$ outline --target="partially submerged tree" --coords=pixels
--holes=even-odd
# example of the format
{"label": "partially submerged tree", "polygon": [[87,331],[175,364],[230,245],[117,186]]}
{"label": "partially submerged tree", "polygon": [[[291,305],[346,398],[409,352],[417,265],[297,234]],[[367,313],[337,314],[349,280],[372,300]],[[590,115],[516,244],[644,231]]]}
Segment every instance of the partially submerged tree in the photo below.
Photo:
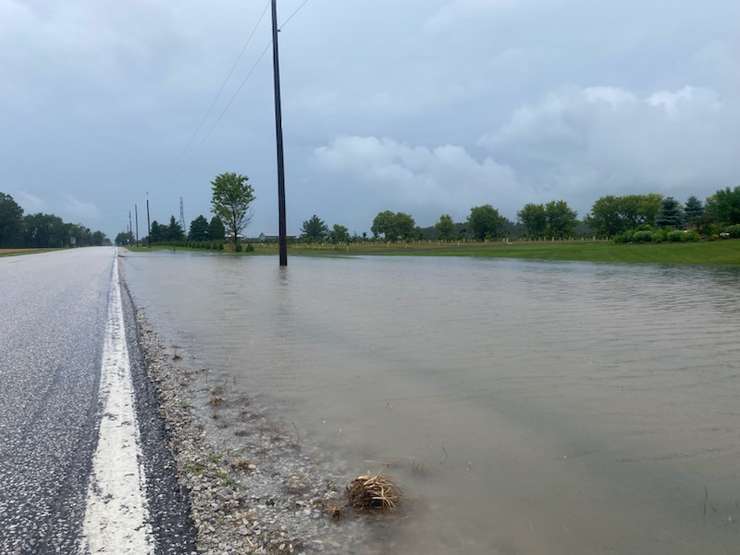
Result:
{"label": "partially submerged tree", "polygon": [[221,219],[228,233],[235,248],[237,244],[239,236],[246,227],[251,219],[250,208],[255,199],[254,190],[247,177],[236,173],[229,172],[217,176],[212,182],[212,212]]}

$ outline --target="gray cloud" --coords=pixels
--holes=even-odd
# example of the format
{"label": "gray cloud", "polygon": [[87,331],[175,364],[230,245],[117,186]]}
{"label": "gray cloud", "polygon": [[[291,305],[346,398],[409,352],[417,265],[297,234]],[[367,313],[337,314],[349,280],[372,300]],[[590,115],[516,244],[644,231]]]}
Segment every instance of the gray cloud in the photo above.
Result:
{"label": "gray cloud", "polygon": [[[443,210],[462,218],[469,204],[492,201],[512,217],[523,201],[565,197],[583,213],[595,197],[605,193],[649,189],[677,195],[701,194],[738,181],[736,129],[740,112],[740,4],[731,0],[698,3],[570,0],[345,0],[312,0],[281,34],[282,44],[290,227],[293,232],[312,212],[360,231],[367,228],[375,211],[384,208],[413,211],[421,223],[429,223]],[[276,208],[270,60],[265,58],[216,128],[211,117],[188,151],[184,148],[265,4],[237,2],[71,0],[67,2],[0,0],[0,124],[0,191],[24,191],[29,211],[35,198],[44,199],[45,209],[96,219],[109,234],[125,227],[129,206],[150,193],[154,218],[162,220],[177,212],[179,195],[185,196],[187,218],[208,210],[208,180],[223,170],[242,171],[255,182],[258,198],[252,232],[274,232]],[[219,114],[269,38],[265,20],[213,113]],[[289,14],[301,0],[280,0],[281,13]],[[90,206],[72,209],[69,197]]]}

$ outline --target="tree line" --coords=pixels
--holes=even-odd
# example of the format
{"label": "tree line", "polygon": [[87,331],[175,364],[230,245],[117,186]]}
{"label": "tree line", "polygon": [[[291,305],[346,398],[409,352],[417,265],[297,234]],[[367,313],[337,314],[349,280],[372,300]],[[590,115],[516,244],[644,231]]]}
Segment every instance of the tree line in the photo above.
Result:
{"label": "tree line", "polygon": [[76,224],[65,222],[59,217],[53,214],[37,213],[24,215],[24,209],[8,194],[0,192],[0,248],[59,248],[108,245],[111,243],[102,231],[93,231],[81,224]]}
{"label": "tree line", "polygon": [[[542,204],[528,203],[519,211],[517,221],[512,222],[490,204],[473,207],[465,221],[455,222],[449,214],[443,214],[433,226],[423,228],[416,225],[413,215],[401,212],[383,211],[377,214],[371,225],[372,239],[391,242],[422,240],[456,241],[461,240],[480,241],[506,239],[559,240],[582,238],[614,239],[621,242],[696,240],[700,238],[740,238],[740,187],[720,189],[703,202],[693,195],[683,205],[673,197],[665,197],[656,193],[638,195],[604,196],[595,201],[589,214],[579,221],[578,214],[563,199]],[[335,225],[332,230],[315,214],[303,223],[301,239],[308,242],[346,242],[369,239],[366,235],[350,237],[344,226]]]}

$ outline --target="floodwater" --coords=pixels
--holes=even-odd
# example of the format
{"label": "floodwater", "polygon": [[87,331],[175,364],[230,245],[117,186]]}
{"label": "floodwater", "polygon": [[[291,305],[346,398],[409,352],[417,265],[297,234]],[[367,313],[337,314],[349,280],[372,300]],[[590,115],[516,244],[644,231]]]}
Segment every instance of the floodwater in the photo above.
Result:
{"label": "floodwater", "polygon": [[155,253],[126,255],[125,274],[137,302],[163,335],[252,393],[267,396],[287,422],[295,423],[300,433],[358,470],[387,470],[401,485],[409,502],[393,534],[397,553],[603,554],[739,554],[740,548],[740,272],[724,269],[548,263],[462,258],[292,258],[289,270],[281,272],[274,258]]}

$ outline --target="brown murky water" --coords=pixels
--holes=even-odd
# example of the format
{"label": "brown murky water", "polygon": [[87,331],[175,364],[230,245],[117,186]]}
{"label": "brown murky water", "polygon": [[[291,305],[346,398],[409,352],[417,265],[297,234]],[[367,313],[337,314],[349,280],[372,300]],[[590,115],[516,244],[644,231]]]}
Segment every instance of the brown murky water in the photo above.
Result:
{"label": "brown murky water", "polygon": [[388,466],[411,500],[411,509],[397,530],[398,553],[667,554],[740,553],[740,272],[733,270],[441,258],[292,259],[288,272],[280,272],[273,258],[128,253],[124,270],[135,297],[162,334],[250,392],[263,394],[304,435],[362,471]]}

